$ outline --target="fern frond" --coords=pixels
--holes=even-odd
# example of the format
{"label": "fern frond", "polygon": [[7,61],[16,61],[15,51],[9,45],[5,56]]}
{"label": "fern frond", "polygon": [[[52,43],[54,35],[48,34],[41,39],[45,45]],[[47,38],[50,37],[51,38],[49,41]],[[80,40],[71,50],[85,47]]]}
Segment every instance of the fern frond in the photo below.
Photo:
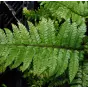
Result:
{"label": "fern frond", "polygon": [[82,74],[83,74],[82,79],[82,86],[84,87],[88,87],[88,60],[87,59],[83,61],[83,65]]}
{"label": "fern frond", "polygon": [[54,15],[56,17],[60,20],[62,18],[66,19],[71,18],[72,18],[72,21],[75,22],[79,23],[79,25],[82,21],[86,21],[84,19],[84,17],[87,17],[88,15],[88,9],[87,11],[88,7],[88,3],[86,0],[85,2],[79,1],[74,1],[76,2],[72,1],[63,1],[65,2],[61,1],[56,1],[58,2],[55,1],[51,2],[47,1],[49,2],[43,1],[45,2],[41,2],[41,5],[44,5],[44,7],[51,11],[53,17]]}
{"label": "fern frond", "polygon": [[87,59],[83,60],[80,64],[80,66],[77,73],[75,78],[74,79],[71,84],[71,86],[80,87],[88,87],[88,70],[87,72],[88,68],[88,60]]}
{"label": "fern frond", "polygon": [[[78,66],[78,61],[82,53],[83,48],[81,48],[82,39],[86,30],[85,25],[84,23],[78,27],[78,26],[75,22],[71,24],[69,19],[65,22],[59,27],[59,31],[57,35],[55,33],[54,21],[53,21],[50,19],[41,18],[43,19],[38,24],[34,26],[31,22],[28,22],[29,28],[30,26],[30,31],[28,32],[24,26],[20,23],[18,23],[18,27],[14,25],[12,25],[13,31],[13,33],[7,29],[5,29],[5,34],[3,30],[0,30],[0,49],[1,47],[0,54],[1,58],[0,59],[0,70],[1,72],[5,70],[7,66],[10,66],[11,68],[15,68],[19,66],[21,71],[24,71],[29,68],[32,61],[33,61],[33,68],[32,70],[34,74],[41,75],[43,74],[44,76],[46,73],[47,77],[49,77],[54,75],[58,76],[64,73],[64,72],[67,68],[69,66],[70,81],[72,81],[75,76],[77,72]],[[70,63],[67,62],[71,61],[70,62]],[[81,58],[83,58],[82,56]],[[2,67],[3,65],[3,69]]]}
{"label": "fern frond", "polygon": [[82,87],[83,80],[82,79],[82,75],[83,77],[82,72],[82,63],[80,63],[80,67],[79,65],[78,71],[75,78],[74,79],[70,85],[72,87]]}
{"label": "fern frond", "polygon": [[78,53],[79,54],[76,50],[74,53],[74,54],[71,55],[71,57],[69,67],[69,74],[70,82],[72,82],[73,78],[74,78],[76,73],[77,73],[79,65],[78,59],[79,59]]}

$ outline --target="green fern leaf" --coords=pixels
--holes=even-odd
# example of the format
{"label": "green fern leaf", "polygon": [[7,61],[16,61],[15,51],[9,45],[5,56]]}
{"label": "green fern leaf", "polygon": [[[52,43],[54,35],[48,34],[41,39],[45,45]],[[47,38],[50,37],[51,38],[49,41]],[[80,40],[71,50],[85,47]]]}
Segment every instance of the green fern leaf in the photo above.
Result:
{"label": "green fern leaf", "polygon": [[79,52],[75,51],[74,51],[71,56],[69,66],[69,78],[71,83],[74,78],[78,70],[79,64],[78,59],[80,58],[78,56]]}
{"label": "green fern leaf", "polygon": [[[62,51],[63,53],[63,57],[61,59],[60,65],[61,64],[59,68],[58,69],[56,77],[57,76],[61,75],[67,68],[68,66],[68,61],[70,58],[70,51],[68,50],[64,50]],[[59,63],[59,60],[58,61]]]}
{"label": "green fern leaf", "polygon": [[[70,82],[72,81],[76,74],[78,69],[79,60],[80,56],[82,60],[83,56],[83,48],[81,48],[82,38],[83,40],[84,34],[86,29],[84,23],[78,26],[75,22],[71,24],[69,19],[66,21],[58,28],[59,30],[56,36],[56,30],[54,25],[54,21],[50,20],[52,19],[48,19],[42,18],[42,19],[39,23],[39,24],[34,25],[30,22],[28,22],[28,24],[30,28],[29,33],[27,30],[21,23],[18,23],[18,28],[16,25],[12,25],[13,31],[13,33],[7,29],[5,29],[5,34],[3,30],[0,30],[0,49],[1,47],[0,54],[0,66],[1,64],[0,70],[1,72],[5,70],[8,65],[11,69],[19,67],[21,71],[25,71],[26,69],[30,68],[31,63],[33,63],[32,66],[32,72],[36,75],[42,75],[46,74],[48,78],[54,75],[58,76],[64,73],[65,71],[68,67],[69,65],[69,74]],[[69,62],[70,59],[70,64]],[[2,68],[3,66],[3,70]]]}
{"label": "green fern leaf", "polygon": [[88,9],[87,11],[88,7],[88,3],[86,0],[84,3],[81,1],[78,2],[78,1],[73,2],[75,1],[63,1],[65,2],[61,1],[60,1],[55,2],[57,1],[53,2],[55,1],[51,2],[47,1],[49,2],[43,1],[45,2],[41,2],[41,5],[44,5],[44,8],[48,9],[51,13],[52,15],[53,16],[57,18],[58,18],[59,21],[62,17],[63,18],[67,20],[69,18],[71,18],[73,22],[77,22],[79,25],[80,23],[85,21],[84,18],[88,16]]}

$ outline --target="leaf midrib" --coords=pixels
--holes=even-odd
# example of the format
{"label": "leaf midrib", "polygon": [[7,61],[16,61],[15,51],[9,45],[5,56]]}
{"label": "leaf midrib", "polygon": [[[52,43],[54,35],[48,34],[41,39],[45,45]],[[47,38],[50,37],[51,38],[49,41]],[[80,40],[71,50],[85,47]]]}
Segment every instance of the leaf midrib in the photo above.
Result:
{"label": "leaf midrib", "polygon": [[81,51],[85,49],[82,47],[78,48],[68,47],[55,45],[51,45],[45,44],[47,45],[43,44],[0,44],[2,46],[23,46],[27,47],[27,46],[40,47],[53,48],[58,48],[70,50],[74,50]]}

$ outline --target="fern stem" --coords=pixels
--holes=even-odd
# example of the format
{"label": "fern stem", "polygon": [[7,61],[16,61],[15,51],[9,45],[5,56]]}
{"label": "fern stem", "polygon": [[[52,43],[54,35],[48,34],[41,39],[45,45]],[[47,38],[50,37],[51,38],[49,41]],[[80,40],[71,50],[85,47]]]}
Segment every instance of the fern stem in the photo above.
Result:
{"label": "fern stem", "polygon": [[0,45],[5,46],[26,46],[24,47],[31,46],[40,47],[44,47],[49,48],[47,47],[51,48],[49,47],[54,48],[58,48],[71,50],[76,50],[80,51],[84,50],[84,47],[76,48],[68,47],[55,45],[45,45],[41,44],[43,45],[37,44],[0,44]]}

